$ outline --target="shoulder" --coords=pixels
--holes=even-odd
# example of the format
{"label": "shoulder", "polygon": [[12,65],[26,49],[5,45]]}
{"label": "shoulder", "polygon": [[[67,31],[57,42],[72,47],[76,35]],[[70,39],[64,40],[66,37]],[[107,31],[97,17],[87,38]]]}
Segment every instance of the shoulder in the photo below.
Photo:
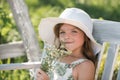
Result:
{"label": "shoulder", "polygon": [[75,73],[76,77],[79,77],[79,79],[85,80],[89,80],[84,78],[90,78],[90,80],[92,80],[94,78],[95,70],[95,66],[93,62],[89,60],[85,60],[85,61],[80,64],[78,64],[75,68],[74,66],[73,73],[74,75]]}
{"label": "shoulder", "polygon": [[95,66],[93,62],[90,60],[86,60],[77,66],[82,67],[84,67],[89,66],[90,68],[90,66],[93,67]]}
{"label": "shoulder", "polygon": [[76,66],[75,68],[84,69],[88,68],[86,69],[90,68],[93,68],[94,70],[95,66],[94,63],[90,60],[86,60]]}

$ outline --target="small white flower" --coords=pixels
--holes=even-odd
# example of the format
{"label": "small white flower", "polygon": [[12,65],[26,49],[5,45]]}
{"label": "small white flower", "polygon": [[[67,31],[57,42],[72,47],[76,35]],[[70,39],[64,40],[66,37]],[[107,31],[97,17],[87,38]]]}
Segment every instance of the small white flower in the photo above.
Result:
{"label": "small white flower", "polygon": [[48,43],[45,49],[46,53],[46,57],[42,59],[41,63],[41,67],[40,67],[43,71],[48,72],[49,72],[49,71],[54,69],[54,66],[53,66],[57,60],[61,59],[60,58],[65,56],[71,54],[71,51],[67,51],[65,48],[63,43],[61,43],[60,49],[57,48],[53,45],[49,45]]}

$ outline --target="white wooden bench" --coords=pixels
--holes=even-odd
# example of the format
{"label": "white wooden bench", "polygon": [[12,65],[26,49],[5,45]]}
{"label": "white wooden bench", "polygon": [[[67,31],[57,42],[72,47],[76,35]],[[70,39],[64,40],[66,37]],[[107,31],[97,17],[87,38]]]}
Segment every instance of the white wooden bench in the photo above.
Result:
{"label": "white wooden bench", "polygon": [[[38,45],[38,42],[35,36],[35,33],[33,28],[32,27],[31,22],[28,15],[27,8],[23,0],[8,0],[8,4],[9,3],[11,8],[16,22],[19,30],[22,37],[23,41],[14,43],[6,44],[1,44],[0,47],[0,59],[13,58],[19,56],[26,55],[28,58],[28,62],[18,63],[8,64],[4,64],[0,65],[0,70],[6,70],[23,69],[34,69],[39,68],[40,64],[39,60],[41,55],[40,56],[41,51]],[[103,20],[95,20],[94,18],[93,23],[94,21],[93,36],[95,37],[96,41],[100,43],[103,47],[101,52],[99,56],[98,65],[96,71],[96,73],[95,80],[115,80],[111,77],[114,75],[114,70],[116,66],[114,65],[118,65],[118,69],[115,71],[119,73],[117,73],[116,80],[120,80],[120,56],[119,48],[120,40],[120,22],[111,21]],[[101,72],[102,64],[103,66],[103,72],[101,75],[101,79],[98,79],[99,75],[98,77],[99,72]],[[107,46],[108,44],[106,43],[109,43],[109,46]],[[104,66],[103,63],[103,62],[105,62]],[[22,7],[21,5],[22,3]]]}
{"label": "white wooden bench", "polygon": [[[120,45],[119,47],[120,41],[120,22],[111,21],[101,20],[103,21],[99,20],[94,20],[94,27],[93,34],[95,38],[97,41],[98,42],[102,44],[103,46],[102,50],[99,56],[99,60],[98,65],[96,72],[96,80],[97,80],[98,74],[101,68],[99,67],[103,65],[102,60],[104,59],[105,62],[104,67],[103,73],[102,75],[102,79],[100,80],[115,80],[111,78],[114,77],[112,76],[116,74],[113,73],[116,66],[118,66],[119,67],[118,70],[117,80],[120,80],[120,68],[119,70],[120,66],[120,54],[119,49]],[[109,47],[105,45],[107,41],[108,44],[109,42]],[[108,48],[106,53],[105,50],[106,52],[106,47],[107,48]]]}

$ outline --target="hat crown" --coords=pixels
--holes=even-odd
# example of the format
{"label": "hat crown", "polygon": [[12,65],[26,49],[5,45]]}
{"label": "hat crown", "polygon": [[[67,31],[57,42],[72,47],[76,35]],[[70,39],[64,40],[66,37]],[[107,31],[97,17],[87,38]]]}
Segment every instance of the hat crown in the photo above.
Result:
{"label": "hat crown", "polygon": [[79,22],[84,25],[89,29],[90,33],[92,33],[93,26],[92,21],[89,15],[84,11],[80,9],[76,8],[68,8],[64,10],[59,17],[60,18],[71,20],[78,22]]}

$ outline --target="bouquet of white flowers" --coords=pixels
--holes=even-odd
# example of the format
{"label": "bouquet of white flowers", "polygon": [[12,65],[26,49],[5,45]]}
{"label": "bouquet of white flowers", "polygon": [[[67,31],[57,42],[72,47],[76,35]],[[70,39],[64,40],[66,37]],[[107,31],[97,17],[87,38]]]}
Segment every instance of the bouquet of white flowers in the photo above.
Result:
{"label": "bouquet of white flowers", "polygon": [[57,61],[61,58],[67,55],[71,54],[71,51],[66,50],[63,43],[61,43],[61,45],[59,49],[57,48],[53,45],[51,45],[47,44],[45,49],[45,53],[46,55],[41,61],[41,66],[40,67],[43,71],[48,72],[54,69],[54,66],[53,66],[56,62]]}

